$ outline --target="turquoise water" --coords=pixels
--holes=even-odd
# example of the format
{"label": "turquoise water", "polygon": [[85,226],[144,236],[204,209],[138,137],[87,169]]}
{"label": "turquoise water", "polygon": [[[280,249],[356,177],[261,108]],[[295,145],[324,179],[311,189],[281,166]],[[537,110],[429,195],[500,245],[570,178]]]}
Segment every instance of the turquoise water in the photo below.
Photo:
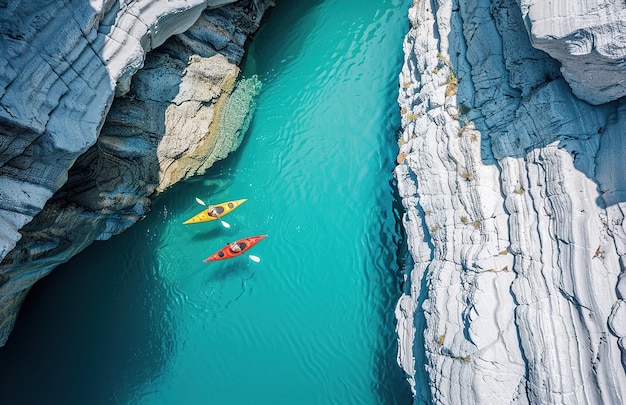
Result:
{"label": "turquoise water", "polygon": [[[251,44],[243,75],[257,75],[263,85],[252,124],[240,149],[203,175],[177,185],[154,200],[152,213],[132,229],[105,242],[98,242],[38,284],[27,298],[13,335],[0,353],[0,390],[3,403],[9,403],[248,404],[410,404],[410,390],[396,361],[394,305],[400,293],[397,279],[399,232],[397,228],[392,181],[399,116],[397,104],[397,78],[402,60],[402,40],[407,30],[408,1],[283,1],[279,2]],[[214,203],[247,197],[248,201],[223,219],[233,226],[228,230],[215,222],[184,226],[181,222],[201,210],[194,197]],[[249,251],[262,259],[258,264],[242,256],[223,262],[203,263],[203,259],[233,239],[258,234],[270,235]]]}

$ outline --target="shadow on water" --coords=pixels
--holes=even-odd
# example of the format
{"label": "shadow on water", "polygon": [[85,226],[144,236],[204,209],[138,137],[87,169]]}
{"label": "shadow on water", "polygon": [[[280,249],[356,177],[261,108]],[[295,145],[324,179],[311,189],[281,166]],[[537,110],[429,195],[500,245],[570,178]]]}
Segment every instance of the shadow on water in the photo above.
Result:
{"label": "shadow on water", "polygon": [[[311,33],[315,31],[314,27],[318,22],[314,17],[312,10],[321,4],[324,0],[281,0],[281,7],[274,7],[266,15],[264,22],[270,19],[274,21],[290,21],[290,24],[272,23],[264,23],[255,35],[270,38],[286,38],[290,40],[272,41],[255,41],[253,45],[248,48],[244,61],[244,74],[247,75],[250,71],[268,75],[276,66],[284,66],[285,62],[297,59],[299,52],[305,48],[303,44]],[[277,76],[279,72],[273,72],[272,76]],[[281,59],[288,55],[288,59]]]}
{"label": "shadow on water", "polygon": [[[381,404],[407,405],[413,402],[411,391],[404,372],[397,362],[398,346],[397,341],[395,307],[401,294],[408,291],[410,287],[403,279],[403,275],[410,273],[412,262],[408,249],[405,232],[402,225],[401,217],[404,210],[397,186],[392,174],[395,164],[396,150],[391,148],[381,150],[382,158],[382,170],[380,176],[381,189],[378,204],[380,211],[380,241],[382,248],[381,252],[386,256],[383,262],[387,264],[384,273],[385,280],[381,280],[380,285],[387,286],[388,296],[383,308],[383,312],[385,319],[384,330],[386,331],[384,351],[376,358],[373,366],[377,373],[379,382],[378,399]],[[400,130],[401,126],[400,113],[394,96],[397,92],[396,87],[390,86],[388,92],[383,98],[388,103],[386,107],[387,111],[383,132],[389,139],[389,144],[393,144],[396,135]],[[401,56],[399,56],[395,66],[402,66]],[[416,362],[426,364],[425,359],[417,358]],[[383,185],[383,179],[387,181],[387,189]]]}
{"label": "shadow on water", "polygon": [[191,239],[195,242],[199,242],[213,240],[218,237],[222,234],[222,230],[220,229],[220,225],[215,224],[211,223],[211,225],[214,225],[214,228],[206,231],[200,231],[194,234],[194,235]]}
{"label": "shadow on water", "polygon": [[[105,242],[97,242],[34,286],[25,301],[14,331],[4,348],[0,349],[0,388],[3,403],[18,404],[65,403],[126,403],[135,388],[157,379],[167,362],[174,343],[172,333],[173,317],[166,307],[168,291],[159,278],[156,269],[158,265],[155,255],[145,255],[140,267],[133,267],[128,259],[129,238],[125,234]],[[130,250],[156,251],[158,241],[136,235]],[[144,231],[155,219],[136,225]],[[93,261],[94,257],[107,257],[107,261]]]}
{"label": "shadow on water", "polygon": [[[388,264],[384,270],[384,276],[387,280],[380,280],[380,285],[388,285],[388,298],[384,304],[383,311],[383,319],[384,341],[382,350],[374,358],[373,368],[378,376],[377,381],[377,391],[379,404],[410,405],[413,401],[411,391],[404,372],[397,362],[398,347],[397,340],[397,335],[394,330],[396,322],[394,312],[395,306],[405,284],[402,277],[403,273],[411,270],[406,268],[410,260],[406,242],[406,237],[402,229],[400,217],[401,202],[392,182],[389,182],[392,195],[393,193],[392,206],[388,208],[381,204],[382,211],[380,216],[383,220],[381,224],[380,235],[381,244],[388,248],[382,252],[385,256],[383,262]],[[417,362],[423,360],[418,357]],[[390,201],[386,197],[385,202]]]}
{"label": "shadow on water", "polygon": [[242,261],[239,263],[231,263],[220,266],[209,272],[206,278],[207,281],[218,281],[220,282],[239,279],[246,280],[252,278],[254,274],[254,271],[249,264],[244,262],[248,260],[244,256],[236,259]]}

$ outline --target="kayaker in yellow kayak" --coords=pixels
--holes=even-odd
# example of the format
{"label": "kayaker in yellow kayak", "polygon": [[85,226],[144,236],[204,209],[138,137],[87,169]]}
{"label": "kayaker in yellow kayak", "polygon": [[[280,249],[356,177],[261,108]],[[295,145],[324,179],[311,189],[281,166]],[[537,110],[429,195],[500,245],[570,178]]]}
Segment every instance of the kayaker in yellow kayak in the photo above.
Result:
{"label": "kayaker in yellow kayak", "polygon": [[207,210],[207,212],[210,216],[214,217],[219,218],[220,214],[216,206],[209,206]]}
{"label": "kayaker in yellow kayak", "polygon": [[230,225],[223,220],[222,217],[231,212],[240,205],[247,200],[243,199],[228,201],[223,203],[211,205],[205,203],[200,199],[196,197],[196,202],[206,207],[203,211],[183,222],[183,224],[193,224],[202,223],[208,221],[219,220],[225,228],[230,228]]}

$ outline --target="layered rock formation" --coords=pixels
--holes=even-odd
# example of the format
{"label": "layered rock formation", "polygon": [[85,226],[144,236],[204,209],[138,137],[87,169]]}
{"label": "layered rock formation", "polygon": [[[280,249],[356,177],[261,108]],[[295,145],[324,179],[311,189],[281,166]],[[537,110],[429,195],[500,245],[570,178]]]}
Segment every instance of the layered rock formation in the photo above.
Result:
{"label": "layered rock formation", "polygon": [[149,211],[150,196],[180,180],[203,171],[237,147],[245,130],[248,111],[259,86],[253,78],[237,81],[246,40],[257,28],[271,1],[198,0],[188,1],[113,1],[59,0],[51,3],[19,1],[0,5],[0,261],[0,345],[6,340],[22,300],[32,284],[97,239],[105,239],[126,229]]}
{"label": "layered rock formation", "polygon": [[624,182],[624,129],[623,72],[623,5],[598,1],[517,3],[509,0],[436,0],[431,2],[414,1],[408,15],[412,26],[404,42],[405,61],[400,78],[399,102],[402,112],[402,131],[395,174],[405,210],[403,221],[414,263],[396,310],[400,348],[399,359],[414,389],[414,403],[471,404],[614,404],[626,402],[626,285],[624,269],[626,188]]}
{"label": "layered rock formation", "polygon": [[533,45],[549,54],[561,63],[561,70],[576,96],[592,104],[600,104],[611,101],[626,95],[626,85],[623,81],[625,70],[624,63],[626,59],[626,9],[622,3],[612,1],[594,0],[562,1],[533,1],[521,0],[522,14]]}

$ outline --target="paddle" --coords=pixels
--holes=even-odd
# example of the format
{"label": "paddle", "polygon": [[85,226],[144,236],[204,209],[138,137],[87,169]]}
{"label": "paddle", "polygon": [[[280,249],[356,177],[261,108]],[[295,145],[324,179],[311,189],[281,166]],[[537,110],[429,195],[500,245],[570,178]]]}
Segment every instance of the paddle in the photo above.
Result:
{"label": "paddle", "polygon": [[[220,221],[222,226],[223,226],[226,228],[230,228],[231,226],[230,224],[221,219],[219,215],[217,215],[217,217]],[[195,199],[197,203],[203,206],[207,207],[207,204],[202,200],[197,197]]]}
{"label": "paddle", "polygon": [[254,256],[254,255],[247,254],[248,257],[253,261],[257,263],[261,262],[260,261],[260,258],[258,256]]}

